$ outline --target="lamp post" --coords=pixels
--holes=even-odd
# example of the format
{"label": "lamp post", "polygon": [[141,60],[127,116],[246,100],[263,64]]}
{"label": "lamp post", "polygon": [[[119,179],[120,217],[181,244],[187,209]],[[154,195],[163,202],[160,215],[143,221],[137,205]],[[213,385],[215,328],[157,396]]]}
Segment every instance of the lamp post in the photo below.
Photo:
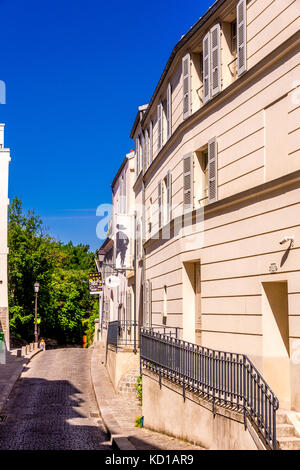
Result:
{"label": "lamp post", "polygon": [[37,344],[38,340],[37,323],[37,299],[39,288],[40,286],[38,282],[35,282],[34,286],[35,300],[35,318],[34,333],[35,341]]}

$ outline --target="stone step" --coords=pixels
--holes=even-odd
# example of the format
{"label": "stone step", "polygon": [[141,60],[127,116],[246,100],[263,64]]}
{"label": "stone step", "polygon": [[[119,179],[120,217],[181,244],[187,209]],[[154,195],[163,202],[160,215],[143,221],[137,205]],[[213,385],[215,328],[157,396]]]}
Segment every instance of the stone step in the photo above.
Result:
{"label": "stone step", "polygon": [[288,423],[287,416],[285,412],[277,411],[276,416],[276,423],[279,424],[286,424]]}
{"label": "stone step", "polygon": [[289,424],[277,424],[276,427],[276,432],[278,437],[289,437],[291,436],[296,437],[295,434],[295,430],[293,425]]}
{"label": "stone step", "polygon": [[279,437],[277,440],[279,444],[280,449],[283,450],[300,450],[300,438],[292,437]]}

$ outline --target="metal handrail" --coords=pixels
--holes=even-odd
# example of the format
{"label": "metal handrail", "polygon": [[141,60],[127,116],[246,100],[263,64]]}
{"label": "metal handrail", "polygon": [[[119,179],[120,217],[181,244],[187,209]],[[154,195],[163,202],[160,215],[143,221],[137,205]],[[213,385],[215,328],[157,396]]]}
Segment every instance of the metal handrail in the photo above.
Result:
{"label": "metal handrail", "polygon": [[269,386],[246,355],[235,353],[213,350],[143,328],[140,335],[140,348],[141,370],[143,366],[183,386],[183,394],[186,389],[198,393],[212,401],[214,409],[215,404],[224,405],[239,412],[243,412],[245,428],[247,416],[255,426],[260,435],[271,449],[277,449],[276,430],[276,411],[279,407],[279,401]]}

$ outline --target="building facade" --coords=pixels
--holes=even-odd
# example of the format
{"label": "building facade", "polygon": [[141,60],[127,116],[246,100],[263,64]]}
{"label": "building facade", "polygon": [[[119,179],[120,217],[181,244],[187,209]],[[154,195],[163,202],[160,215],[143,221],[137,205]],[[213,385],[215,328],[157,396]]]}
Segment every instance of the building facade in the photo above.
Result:
{"label": "building facade", "polygon": [[0,124],[0,331],[4,332],[5,337],[6,347],[9,351],[10,347],[9,330],[8,290],[7,261],[8,252],[7,231],[7,211],[9,202],[8,195],[8,181],[10,157],[10,149],[4,147],[4,130],[5,124]]}
{"label": "building facade", "polygon": [[[108,322],[118,320],[125,322],[129,322],[133,321],[134,307],[134,273],[133,269],[134,259],[134,217],[135,203],[133,190],[134,176],[134,150],[126,155],[111,185],[112,191],[112,214],[109,231],[105,240],[100,249],[105,255],[104,261],[101,269],[104,282],[103,311],[104,325],[106,328]],[[119,277],[120,285],[115,287],[109,287],[109,283],[104,281],[111,276],[115,276]]]}
{"label": "building facade", "polygon": [[135,141],[135,177],[134,190],[137,205],[144,204],[142,227],[143,241],[140,254],[142,269],[138,284],[143,290],[143,322],[180,327],[182,339],[214,349],[247,354],[277,395],[282,408],[300,410],[300,133],[299,2],[295,0],[218,0],[182,38],[174,48],[148,105],[141,108],[130,135]]}

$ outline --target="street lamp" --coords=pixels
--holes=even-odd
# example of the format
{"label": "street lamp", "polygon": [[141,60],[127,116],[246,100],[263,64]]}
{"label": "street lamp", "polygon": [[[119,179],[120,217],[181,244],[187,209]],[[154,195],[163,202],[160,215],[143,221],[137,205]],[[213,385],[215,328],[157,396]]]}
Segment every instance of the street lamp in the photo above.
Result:
{"label": "street lamp", "polygon": [[40,285],[39,284],[38,282],[35,282],[34,286],[35,300],[35,320],[34,333],[35,341],[37,344],[38,340],[37,323],[37,297],[39,290]]}

